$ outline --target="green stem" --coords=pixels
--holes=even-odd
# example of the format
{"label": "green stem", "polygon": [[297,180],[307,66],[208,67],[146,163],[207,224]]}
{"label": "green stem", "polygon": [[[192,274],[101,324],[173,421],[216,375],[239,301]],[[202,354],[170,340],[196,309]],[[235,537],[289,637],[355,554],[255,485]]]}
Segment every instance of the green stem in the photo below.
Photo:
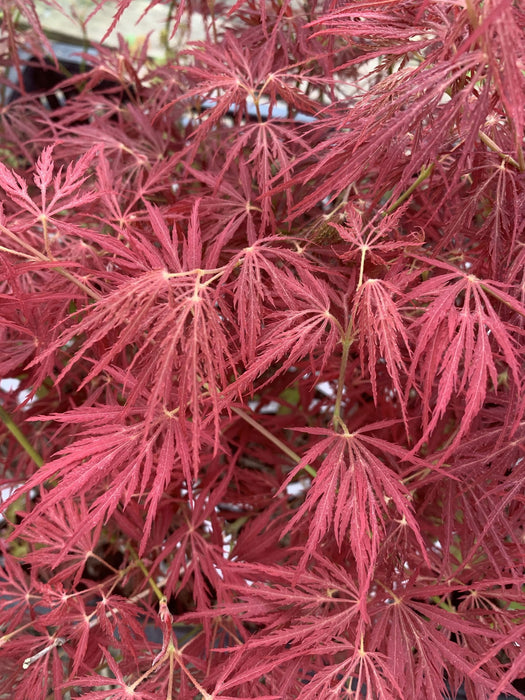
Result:
{"label": "green stem", "polygon": [[[251,417],[242,409],[235,407],[231,408],[237,415],[263,435],[275,445],[284,453],[297,463],[301,461],[301,457],[283,442]],[[305,465],[303,468],[311,477],[316,477],[317,471],[309,465]]]}
{"label": "green stem", "polygon": [[412,184],[406,191],[402,193],[394,203],[386,210],[385,214],[390,214],[398,208],[412,193],[423,181],[429,177],[433,170],[435,165],[436,164],[432,163],[428,166],[424,166],[416,180]]}
{"label": "green stem", "polygon": [[[436,164],[432,163],[423,167],[419,175],[406,191],[401,194],[396,201],[387,208],[385,214],[390,214],[396,210],[414,191],[422,182],[430,176]],[[507,162],[517,168],[518,170],[523,171],[523,166],[511,156],[503,152],[499,146],[487,135],[480,130],[479,135],[480,140],[489,148],[500,156],[504,162]]]}
{"label": "green stem", "polygon": [[[258,422],[242,409],[237,407],[232,407],[232,410],[241,418],[263,435],[294,461],[298,464],[301,460],[300,456],[290,448],[283,442],[269,431],[258,423]],[[310,476],[314,477],[317,475],[317,471],[309,465],[305,465],[304,469]],[[204,383],[203,385],[205,389],[209,391],[208,383]]]}
{"label": "green stem", "polygon": [[29,442],[18,426],[16,424],[8,412],[6,412],[4,408],[0,406],[0,418],[6,427],[13,436],[38,467],[40,467],[44,464],[44,460],[42,457]]}
{"label": "green stem", "polygon": [[48,226],[48,219],[43,213],[39,218],[42,224],[43,233],[44,245],[45,252],[48,259],[52,259],[52,256],[50,248],[50,244]]}
{"label": "green stem", "polygon": [[522,171],[523,169],[517,161],[513,157],[509,155],[504,153],[501,149],[490,137],[480,130],[479,135],[480,140],[489,148],[500,156],[504,162],[507,162],[511,164],[519,170]]}
{"label": "green stem", "polygon": [[138,555],[132,546],[128,543],[127,547],[131,554],[132,558],[134,562],[142,572],[148,581],[150,586],[160,602],[166,602],[166,598],[155,581]]}
{"label": "green stem", "polygon": [[368,251],[368,246],[364,244],[361,248],[361,254],[360,267],[358,284],[356,290],[356,291],[359,290],[363,283],[364,271],[364,266],[366,254],[367,249]]}
{"label": "green stem", "polygon": [[352,322],[350,321],[341,341],[343,347],[337,389],[336,399],[334,408],[334,412],[332,420],[335,429],[344,425],[340,415],[341,411],[342,401],[345,384],[345,380],[350,348],[354,340],[352,328]]}
{"label": "green stem", "polygon": [[521,144],[518,144],[517,149],[518,155],[518,159],[520,172],[521,172],[525,171],[525,157],[522,146]]}

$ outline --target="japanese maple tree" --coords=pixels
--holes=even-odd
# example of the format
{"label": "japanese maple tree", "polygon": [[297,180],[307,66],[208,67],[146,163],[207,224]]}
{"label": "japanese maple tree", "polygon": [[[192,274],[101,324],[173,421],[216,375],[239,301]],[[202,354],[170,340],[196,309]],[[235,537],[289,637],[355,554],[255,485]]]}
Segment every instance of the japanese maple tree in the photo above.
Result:
{"label": "japanese maple tree", "polygon": [[[30,0],[0,0],[2,88],[0,163],[0,427],[2,538],[0,542],[0,698],[123,700],[307,699],[438,700],[465,691],[468,700],[496,700],[502,692],[517,695],[525,667],[525,424],[524,373],[525,295],[525,8],[512,0],[267,0],[150,2],[166,6],[165,60],[151,61],[147,46],[98,46],[61,64]],[[187,27],[199,19],[205,38],[187,43]],[[120,0],[106,39],[131,1]]]}

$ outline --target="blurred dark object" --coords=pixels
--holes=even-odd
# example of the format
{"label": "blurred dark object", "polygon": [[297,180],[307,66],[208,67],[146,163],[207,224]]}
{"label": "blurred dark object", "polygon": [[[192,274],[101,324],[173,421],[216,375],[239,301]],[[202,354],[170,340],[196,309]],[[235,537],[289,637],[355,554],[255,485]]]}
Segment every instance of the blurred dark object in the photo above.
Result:
{"label": "blurred dark object", "polygon": [[[53,111],[64,105],[68,100],[81,92],[83,74],[88,72],[92,67],[83,57],[74,53],[79,49],[72,46],[70,59],[60,60],[56,63],[49,58],[45,58],[44,62],[33,55],[29,58],[22,72],[23,81],[22,90],[14,90],[9,97],[8,104],[26,95],[40,95],[44,106]],[[124,86],[115,80],[102,79],[89,88],[98,94],[111,98],[117,102],[122,103],[129,101],[129,96],[135,93],[133,86]]]}

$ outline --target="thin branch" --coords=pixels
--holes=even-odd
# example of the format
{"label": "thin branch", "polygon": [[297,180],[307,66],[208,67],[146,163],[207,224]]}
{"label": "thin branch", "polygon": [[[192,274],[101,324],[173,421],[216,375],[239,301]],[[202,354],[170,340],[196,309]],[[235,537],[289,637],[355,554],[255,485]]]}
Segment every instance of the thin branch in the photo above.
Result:
{"label": "thin branch", "polygon": [[44,460],[37,450],[32,446],[23,433],[13,420],[11,416],[4,408],[0,406],[0,418],[6,427],[24,450],[31,458],[38,467],[40,467],[44,464]]}
{"label": "thin branch", "polygon": [[165,600],[165,597],[157,584],[132,546],[128,543],[127,547],[131,554],[134,562],[139,568],[141,570],[159,601]]}
{"label": "thin branch", "polygon": [[393,204],[389,206],[385,213],[386,214],[390,214],[398,208],[414,191],[422,182],[430,176],[434,168],[435,163],[432,163],[428,166],[424,166],[416,180],[412,184],[405,192],[404,191]]}
{"label": "thin branch", "polygon": [[[233,406],[232,409],[237,415],[263,435],[294,461],[298,464],[301,460],[301,457],[278,438],[265,428],[262,426],[242,409]],[[317,475],[317,471],[309,465],[305,465],[303,468],[310,476],[314,477]]]}
{"label": "thin branch", "polygon": [[521,171],[523,170],[518,162],[511,156],[503,152],[499,146],[487,135],[480,130],[479,135],[480,140],[493,151],[499,155],[504,161],[509,163]]}
{"label": "thin branch", "polygon": [[332,422],[335,428],[337,428],[343,424],[340,415],[342,403],[343,393],[345,385],[345,380],[350,348],[354,340],[352,326],[352,322],[350,321],[341,341],[343,346],[337,387],[337,391]]}

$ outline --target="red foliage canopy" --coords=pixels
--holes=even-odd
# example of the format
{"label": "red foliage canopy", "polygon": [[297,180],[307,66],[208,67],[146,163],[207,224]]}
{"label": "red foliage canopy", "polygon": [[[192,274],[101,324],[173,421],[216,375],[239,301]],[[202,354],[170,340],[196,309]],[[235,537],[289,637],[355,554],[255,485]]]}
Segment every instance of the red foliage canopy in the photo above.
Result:
{"label": "red foliage canopy", "polygon": [[[438,700],[464,686],[469,700],[494,700],[524,674],[524,461],[525,175],[525,15],[520,3],[503,0],[264,1],[170,3],[166,32],[166,61],[156,64],[125,46],[79,57],[79,72],[44,90],[52,111],[24,81],[24,69],[61,71],[31,2],[0,0],[2,91],[0,170],[0,440],[3,535],[0,553],[0,698],[73,699],[366,698],[370,700]],[[187,19],[203,18],[204,40],[178,48]],[[131,2],[119,0],[115,22]],[[33,29],[17,24],[16,13],[22,13]],[[28,41],[34,58],[21,59]]]}

